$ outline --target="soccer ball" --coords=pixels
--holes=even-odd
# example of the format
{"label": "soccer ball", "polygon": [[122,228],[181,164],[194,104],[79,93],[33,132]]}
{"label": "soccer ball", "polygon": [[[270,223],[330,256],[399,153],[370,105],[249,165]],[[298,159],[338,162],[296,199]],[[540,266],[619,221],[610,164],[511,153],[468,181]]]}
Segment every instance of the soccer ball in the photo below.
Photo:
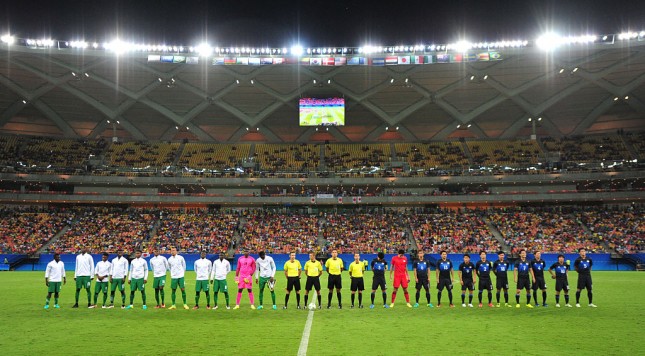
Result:
{"label": "soccer ball", "polygon": [[309,310],[315,310],[316,308],[316,304],[312,302],[312,303],[309,304],[308,307]]}

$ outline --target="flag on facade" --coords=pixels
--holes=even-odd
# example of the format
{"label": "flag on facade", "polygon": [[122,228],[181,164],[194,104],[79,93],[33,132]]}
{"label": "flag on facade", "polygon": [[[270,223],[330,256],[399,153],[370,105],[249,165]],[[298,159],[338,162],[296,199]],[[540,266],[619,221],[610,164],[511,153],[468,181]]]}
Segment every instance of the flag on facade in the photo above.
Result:
{"label": "flag on facade", "polygon": [[398,64],[401,65],[407,65],[411,63],[411,61],[410,56],[399,56],[398,59]]}
{"label": "flag on facade", "polygon": [[161,60],[161,56],[159,55],[148,55],[148,62],[159,62]]}
{"label": "flag on facade", "polygon": [[325,66],[334,66],[335,60],[334,62],[334,58],[323,58],[322,61],[322,65]]}
{"label": "flag on facade", "polygon": [[490,59],[489,53],[488,52],[484,52],[482,53],[478,53],[477,56],[477,60],[480,61],[489,61]]}
{"label": "flag on facade", "polygon": [[261,58],[261,65],[272,65],[273,63],[273,59],[271,58]]}
{"label": "flag on facade", "polygon": [[365,57],[352,57],[347,60],[347,65],[365,65],[366,63]]}
{"label": "flag on facade", "polygon": [[249,58],[248,64],[251,65],[260,65],[260,58],[256,57],[251,57],[253,58]]}
{"label": "flag on facade", "polygon": [[224,60],[224,64],[227,65],[233,65],[237,63],[236,58],[225,58]]}
{"label": "flag on facade", "polygon": [[343,203],[343,198],[342,197],[338,197],[338,203],[341,204]]}
{"label": "flag on facade", "polygon": [[198,64],[199,62],[199,57],[187,57],[186,59],[186,63],[189,64]]}
{"label": "flag on facade", "polygon": [[372,58],[371,60],[371,64],[374,66],[384,66],[385,64],[385,58]]}
{"label": "flag on facade", "polygon": [[215,65],[223,65],[224,63],[224,57],[217,57],[212,59],[212,64]]}
{"label": "flag on facade", "polygon": [[385,58],[385,65],[394,65],[398,64],[398,57],[394,56],[389,56]]}
{"label": "flag on facade", "polygon": [[273,64],[283,64],[284,62],[284,58],[273,58]]}
{"label": "flag on facade", "polygon": [[335,63],[333,63],[337,66],[341,66],[346,65],[347,58],[345,57],[335,57]]}
{"label": "flag on facade", "polygon": [[321,59],[322,58],[310,58],[310,62],[309,65],[314,66],[320,66],[322,62]]}
{"label": "flag on facade", "polygon": [[316,203],[316,198],[315,197],[311,197],[311,203],[314,204]]}

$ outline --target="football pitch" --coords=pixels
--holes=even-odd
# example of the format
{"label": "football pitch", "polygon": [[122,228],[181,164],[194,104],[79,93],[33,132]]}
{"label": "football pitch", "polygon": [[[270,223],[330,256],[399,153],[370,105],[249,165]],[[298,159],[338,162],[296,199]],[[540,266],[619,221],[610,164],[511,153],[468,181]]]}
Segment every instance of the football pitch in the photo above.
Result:
{"label": "football pitch", "polygon": [[[403,293],[399,290],[395,308],[384,310],[380,293],[376,294],[376,309],[369,309],[369,290],[364,297],[365,309],[350,309],[349,277],[343,276],[343,310],[338,310],[335,295],[331,310],[324,309],[313,312],[296,309],[295,294],[290,298],[288,310],[283,310],[285,278],[281,271],[276,285],[278,310],[271,310],[271,294],[265,290],[263,310],[251,310],[246,291],[239,310],[225,310],[223,293],[219,295],[220,310],[207,310],[203,292],[199,310],[155,310],[154,291],[149,283],[146,288],[149,310],[142,310],[140,294],[136,293],[134,310],[120,310],[120,293],[116,294],[115,309],[86,309],[86,292],[81,290],[80,309],[72,309],[74,294],[73,272],[68,272],[68,283],[62,289],[59,309],[43,310],[46,293],[43,272],[0,272],[0,294],[2,303],[0,315],[0,348],[6,355],[39,354],[85,354],[90,353],[131,354],[225,354],[245,355],[270,354],[295,355],[304,351],[309,355],[391,355],[396,354],[417,355],[430,353],[451,354],[621,354],[640,354],[645,348],[643,333],[645,325],[645,274],[641,272],[593,272],[595,309],[587,307],[587,297],[584,291],[581,300],[582,308],[563,308],[555,308],[553,280],[548,281],[548,308],[524,308],[525,297],[521,296],[522,308],[477,308],[477,292],[474,299],[475,308],[461,308],[460,291],[454,291],[455,309],[448,308],[447,292],[443,292],[442,309],[425,307],[425,295],[421,294],[421,308],[406,308]],[[194,272],[186,274],[188,306],[194,306]],[[236,292],[232,272],[229,279],[231,306],[235,303]],[[311,320],[309,339],[302,340],[308,316]],[[436,290],[434,284],[431,289],[432,304],[436,304]],[[366,287],[371,288],[371,272],[366,272]],[[166,305],[170,306],[170,288],[166,285]],[[573,288],[577,277],[573,272],[569,282]],[[323,306],[327,304],[327,291],[323,289]],[[575,289],[571,293],[571,304],[575,304]],[[254,284],[256,306],[258,302],[258,291]],[[411,299],[414,304],[414,291],[412,282]],[[177,298],[179,307],[182,299],[178,292]],[[511,299],[515,305],[513,289]],[[323,276],[323,288],[327,279]]]}

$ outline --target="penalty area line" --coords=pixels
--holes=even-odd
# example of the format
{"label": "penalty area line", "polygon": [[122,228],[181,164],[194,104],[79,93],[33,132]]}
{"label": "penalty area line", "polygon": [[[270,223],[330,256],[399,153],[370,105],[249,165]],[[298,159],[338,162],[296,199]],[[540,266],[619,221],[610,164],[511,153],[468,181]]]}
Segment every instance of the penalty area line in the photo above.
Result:
{"label": "penalty area line", "polygon": [[305,356],[307,353],[309,339],[314,313],[313,311],[309,311],[305,326],[303,332],[298,352],[298,356]]}

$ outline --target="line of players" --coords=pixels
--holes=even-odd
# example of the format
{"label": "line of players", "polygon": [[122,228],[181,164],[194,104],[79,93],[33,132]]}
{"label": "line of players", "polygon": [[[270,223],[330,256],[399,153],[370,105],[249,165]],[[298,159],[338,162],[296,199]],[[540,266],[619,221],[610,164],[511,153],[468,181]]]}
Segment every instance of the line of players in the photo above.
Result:
{"label": "line of players", "polygon": [[[101,261],[94,266],[92,257],[84,248],[77,257],[74,277],[76,284],[75,303],[72,308],[77,308],[81,289],[87,289],[88,308],[96,308],[99,294],[103,293],[103,308],[114,308],[115,290],[121,291],[121,309],[132,309],[136,290],[140,291],[144,309],[147,309],[145,287],[149,273],[148,264],[142,257],[141,251],[137,251],[133,260],[129,263],[120,250],[110,263],[107,252],[103,254]],[[408,262],[403,250],[399,250],[397,255],[392,258],[389,278],[394,287],[389,307],[387,301],[385,273],[389,268],[382,252],[371,263],[373,274],[370,308],[374,308],[375,294],[380,287],[384,308],[394,307],[398,289],[402,287],[407,307],[419,307],[420,291],[424,289],[428,307],[433,307],[430,296],[430,264],[424,258],[424,253],[420,252],[412,267],[416,285],[416,303],[411,305],[408,290],[410,279],[407,268]],[[505,306],[510,307],[508,294],[509,286],[507,274],[510,266],[503,252],[498,252],[498,260],[493,262],[487,261],[486,252],[481,252],[479,261],[474,265],[466,253],[458,269],[462,307],[473,307],[474,285],[478,285],[479,308],[483,308],[483,292],[488,291],[488,306],[493,308],[491,271],[496,275],[496,306],[501,307],[500,296],[504,293]],[[239,309],[243,290],[248,290],[251,308],[255,309],[252,281],[255,272],[255,283],[259,285],[259,309],[263,308],[264,288],[268,287],[272,298],[273,310],[277,309],[274,287],[276,268],[274,260],[261,251],[257,260],[246,253],[238,259],[235,280],[238,291],[234,309]],[[171,248],[171,256],[167,259],[156,251],[150,261],[150,268],[153,272],[153,287],[155,291],[156,308],[165,308],[165,286],[167,271],[171,274],[172,305],[168,309],[176,309],[176,290],[180,288],[184,309],[189,309],[186,299],[185,282],[186,263],[183,257],[178,254],[176,248]],[[213,309],[218,309],[218,293],[223,292],[226,302],[226,308],[230,310],[228,287],[226,278],[231,269],[230,263],[222,255],[212,263],[207,257],[204,251],[194,265],[196,280],[194,309],[198,309],[201,291],[205,292],[207,309],[211,309],[209,283],[213,285]],[[526,290],[526,306],[532,308],[530,291],[532,287],[535,306],[539,306],[537,299],[537,291],[542,290],[542,306],[546,307],[547,289],[545,278],[546,262],[542,260],[540,252],[536,252],[534,260],[528,261],[525,250],[520,250],[520,258],[515,264],[513,275],[517,288],[515,297],[517,309],[520,305],[521,290]],[[307,305],[309,293],[314,288],[317,294],[318,308],[322,308],[320,276],[324,273],[322,265],[313,252],[303,269],[299,261],[295,259],[295,253],[291,253],[290,258],[283,267],[287,283],[283,309],[287,309],[291,292],[295,290],[297,306],[300,310],[300,278],[304,270],[306,277],[304,304]],[[58,253],[46,267],[45,282],[48,288],[45,309],[49,309],[52,293],[55,298],[55,308],[59,308],[58,302],[61,285],[66,283],[65,269]],[[453,264],[447,257],[446,251],[442,251],[436,267],[437,293],[437,307],[441,307],[442,292],[446,288],[450,307],[454,307],[452,291],[454,278]],[[327,309],[331,308],[333,293],[335,289],[339,308],[342,309],[342,273],[345,268],[336,251],[332,251],[332,257],[326,261],[325,266],[328,273],[328,298]],[[581,290],[586,288],[590,307],[596,307],[593,303],[591,272],[593,261],[586,256],[586,251],[582,248],[574,266],[578,274],[576,306],[580,307],[579,303]],[[360,255],[356,254],[348,269],[351,280],[351,308],[355,307],[356,294],[358,294],[358,308],[363,308],[364,274],[367,263],[360,260]],[[556,307],[560,307],[560,292],[564,291],[566,306],[570,308],[568,278],[569,265],[565,263],[563,255],[558,255],[558,261],[547,270],[556,281]],[[126,307],[125,280],[130,286],[130,303]],[[95,277],[94,304],[91,300],[91,281]],[[108,286],[110,290],[110,304],[107,306]]]}

